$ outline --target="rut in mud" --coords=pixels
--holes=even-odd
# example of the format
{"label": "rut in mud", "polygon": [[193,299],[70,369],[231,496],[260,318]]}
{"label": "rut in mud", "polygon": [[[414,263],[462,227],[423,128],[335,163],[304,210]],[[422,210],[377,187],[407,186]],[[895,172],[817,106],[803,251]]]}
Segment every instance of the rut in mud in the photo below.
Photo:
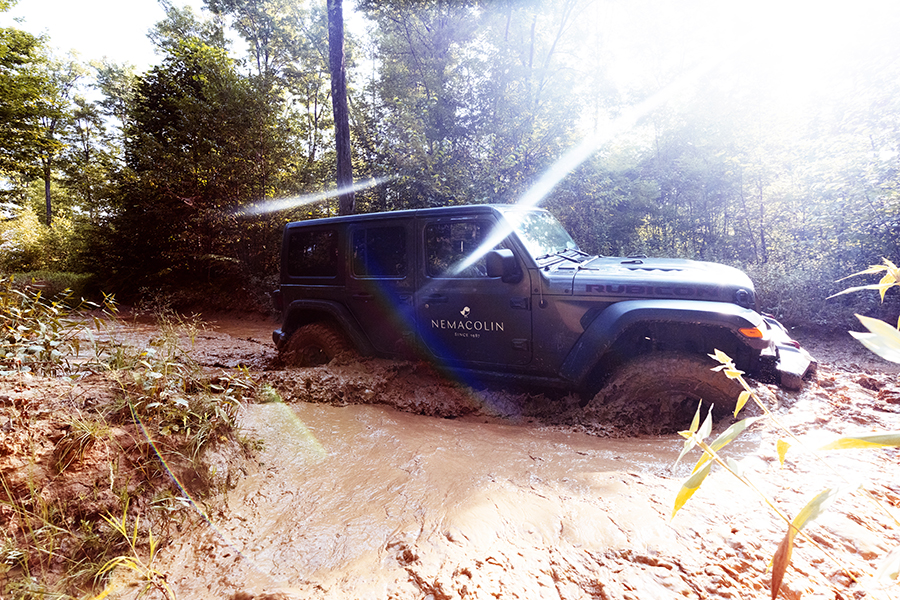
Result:
{"label": "rut in mud", "polygon": [[[420,363],[365,360],[307,369],[266,370],[274,361],[269,320],[219,317],[193,338],[192,355],[209,369],[232,369],[242,364],[278,391],[283,401],[244,406],[240,416],[245,435],[262,440],[262,448],[250,459],[222,449],[205,456],[223,493],[198,503],[195,518],[179,521],[157,564],[179,599],[206,598],[371,598],[375,599],[508,598],[769,598],[769,561],[787,528],[756,496],[717,470],[674,519],[670,519],[674,495],[694,464],[690,459],[672,469],[683,442],[675,435],[633,437],[599,418],[590,405],[582,409],[578,397],[493,388],[475,388],[445,380]],[[871,358],[850,339],[811,347],[822,363],[818,381],[795,394],[760,385],[763,398],[796,433],[811,440],[831,439],[840,433],[900,430],[900,391],[897,368]],[[870,578],[887,552],[900,545],[900,525],[859,495],[847,495],[808,529],[814,541],[840,560],[857,582],[804,540],[799,540],[781,593],[786,599],[892,597],[898,588],[883,589]],[[729,448],[731,458],[788,514],[795,514],[811,496],[838,481],[833,473],[801,453],[791,453],[781,469],[775,452],[776,430],[759,425]],[[873,496],[897,516],[900,511],[900,453],[890,449],[828,455],[828,463],[864,479]],[[3,381],[3,396],[13,405],[43,384]],[[138,324],[127,332],[137,344],[154,334],[151,326]],[[114,587],[109,598],[134,598],[138,587]]]}

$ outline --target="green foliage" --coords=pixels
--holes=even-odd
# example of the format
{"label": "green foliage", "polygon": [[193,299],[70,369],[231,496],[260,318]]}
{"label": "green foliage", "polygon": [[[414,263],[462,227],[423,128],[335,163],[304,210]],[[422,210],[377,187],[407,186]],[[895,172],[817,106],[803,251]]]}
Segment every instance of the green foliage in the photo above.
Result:
{"label": "green foliage", "polygon": [[177,437],[186,441],[186,454],[195,461],[206,446],[228,439],[236,427],[235,419],[241,401],[254,398],[256,386],[247,373],[234,376],[225,374],[212,378],[205,376],[200,367],[174,346],[178,341],[167,337],[159,340],[136,356],[133,365],[115,373],[123,393],[123,408],[119,411],[122,417],[140,424],[154,437]]}
{"label": "green foliage", "polygon": [[93,294],[94,277],[89,274],[41,270],[15,273],[12,277],[16,288],[21,289],[37,289],[41,291],[42,297],[52,300],[67,296],[77,303]]}
{"label": "green foliage", "polygon": [[51,143],[45,138],[41,121],[48,113],[49,108],[44,98],[51,90],[50,84],[41,68],[44,63],[40,39],[26,32],[13,28],[0,28],[0,174],[7,176],[24,173],[35,175],[38,171],[38,156]]}
{"label": "green foliage", "polygon": [[26,207],[18,212],[16,218],[0,223],[0,271],[13,272],[44,270],[69,270],[74,266],[81,244],[79,237],[80,231],[75,221],[63,216],[57,217],[53,227],[48,227],[31,207]]}
{"label": "green foliage", "polygon": [[[146,287],[177,296],[183,290],[239,290],[243,302],[258,296],[252,289],[277,272],[280,227],[286,220],[333,213],[334,201],[265,217],[237,217],[234,212],[250,203],[332,189],[336,161],[327,62],[327,18],[324,8],[286,1],[208,0],[215,18],[204,20],[189,8],[166,7],[166,18],[150,32],[164,59],[143,75],[110,63],[94,67],[101,98],[96,104],[66,93],[79,66],[51,62],[38,39],[14,29],[0,31],[0,102],[0,169],[7,177],[5,212],[10,217],[30,206],[34,213],[1,225],[0,270],[48,268],[97,273],[108,289],[133,294]],[[895,144],[900,128],[900,84],[893,32],[877,26],[867,32],[866,47],[883,49],[875,61],[835,55],[830,71],[839,80],[861,82],[853,94],[832,85],[789,112],[769,74],[740,53],[706,75],[597,146],[596,154],[579,166],[564,166],[558,184],[540,200],[570,228],[583,248],[606,255],[661,254],[723,262],[749,270],[756,280],[762,308],[792,325],[839,326],[855,312],[870,314],[865,299],[826,301],[836,276],[900,251],[900,172]],[[391,182],[356,194],[358,212],[466,203],[520,201],[567,150],[608,130],[672,82],[683,81],[694,57],[711,55],[709,43],[722,41],[722,31],[701,31],[708,12],[695,2],[676,10],[640,1],[622,14],[583,0],[489,3],[393,0],[358,4],[370,30],[366,45],[349,37],[347,54],[354,168],[358,178],[385,177]],[[46,198],[29,187],[42,158],[53,158],[41,174],[51,185],[55,232],[39,233],[37,222]],[[647,67],[616,74],[617,37],[653,38],[631,57]],[[230,59],[223,27],[227,22],[248,43],[244,65]]]}
{"label": "green foliage", "polygon": [[11,277],[0,283],[0,374],[23,372],[34,372],[41,375],[56,375],[69,371],[69,357],[79,352],[78,325],[68,318],[68,309],[64,306],[65,295],[62,300],[50,301],[43,298],[40,292],[32,294],[15,288]]}
{"label": "green foliage", "polygon": [[273,225],[258,219],[238,220],[233,213],[243,204],[266,195],[268,162],[252,158],[269,155],[273,124],[266,110],[266,101],[245,79],[238,76],[234,62],[223,51],[193,39],[182,42],[164,63],[139,79],[125,127],[128,176],[122,187],[112,244],[117,279],[135,290],[145,286],[173,285],[192,288],[215,280],[231,282],[231,288],[241,289],[240,280],[255,272],[271,272],[279,233]]}

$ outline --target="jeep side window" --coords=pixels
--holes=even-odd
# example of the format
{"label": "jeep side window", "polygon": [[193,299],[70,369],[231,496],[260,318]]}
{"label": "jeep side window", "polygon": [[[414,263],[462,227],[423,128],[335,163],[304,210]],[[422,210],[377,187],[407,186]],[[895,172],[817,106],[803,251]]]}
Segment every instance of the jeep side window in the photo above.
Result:
{"label": "jeep side window", "polygon": [[302,229],[291,233],[289,241],[287,267],[289,275],[296,277],[336,277],[338,273],[338,253],[337,232],[333,230],[306,230]]}
{"label": "jeep side window", "polygon": [[374,227],[373,228],[354,230],[352,242],[352,267],[353,275],[360,278],[384,278],[403,279],[407,274],[406,233],[404,227]]}
{"label": "jeep side window", "polygon": [[426,272],[429,277],[467,278],[487,277],[487,273],[484,256],[479,257],[463,268],[457,267],[480,247],[490,232],[490,223],[475,221],[461,221],[450,223],[437,223],[426,225],[425,232]]}

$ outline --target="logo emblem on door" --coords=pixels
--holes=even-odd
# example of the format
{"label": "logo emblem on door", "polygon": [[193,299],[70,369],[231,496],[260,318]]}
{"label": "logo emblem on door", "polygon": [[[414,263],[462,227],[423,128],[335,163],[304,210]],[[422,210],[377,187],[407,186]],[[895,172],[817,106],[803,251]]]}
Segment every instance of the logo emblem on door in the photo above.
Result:
{"label": "logo emblem on door", "polygon": [[470,313],[470,308],[467,306],[460,311],[460,314],[467,319]]}

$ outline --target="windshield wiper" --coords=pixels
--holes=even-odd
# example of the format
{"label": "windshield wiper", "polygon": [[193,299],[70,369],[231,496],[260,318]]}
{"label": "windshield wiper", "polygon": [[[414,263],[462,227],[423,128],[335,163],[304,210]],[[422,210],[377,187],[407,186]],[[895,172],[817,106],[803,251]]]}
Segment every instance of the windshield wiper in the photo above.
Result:
{"label": "windshield wiper", "polygon": [[566,256],[565,253],[570,251],[577,252],[586,256],[587,254],[575,249],[567,248],[556,250],[538,257],[534,260],[539,261],[544,260],[550,258],[557,257],[568,260],[574,262],[582,262],[578,259],[570,256]]}

